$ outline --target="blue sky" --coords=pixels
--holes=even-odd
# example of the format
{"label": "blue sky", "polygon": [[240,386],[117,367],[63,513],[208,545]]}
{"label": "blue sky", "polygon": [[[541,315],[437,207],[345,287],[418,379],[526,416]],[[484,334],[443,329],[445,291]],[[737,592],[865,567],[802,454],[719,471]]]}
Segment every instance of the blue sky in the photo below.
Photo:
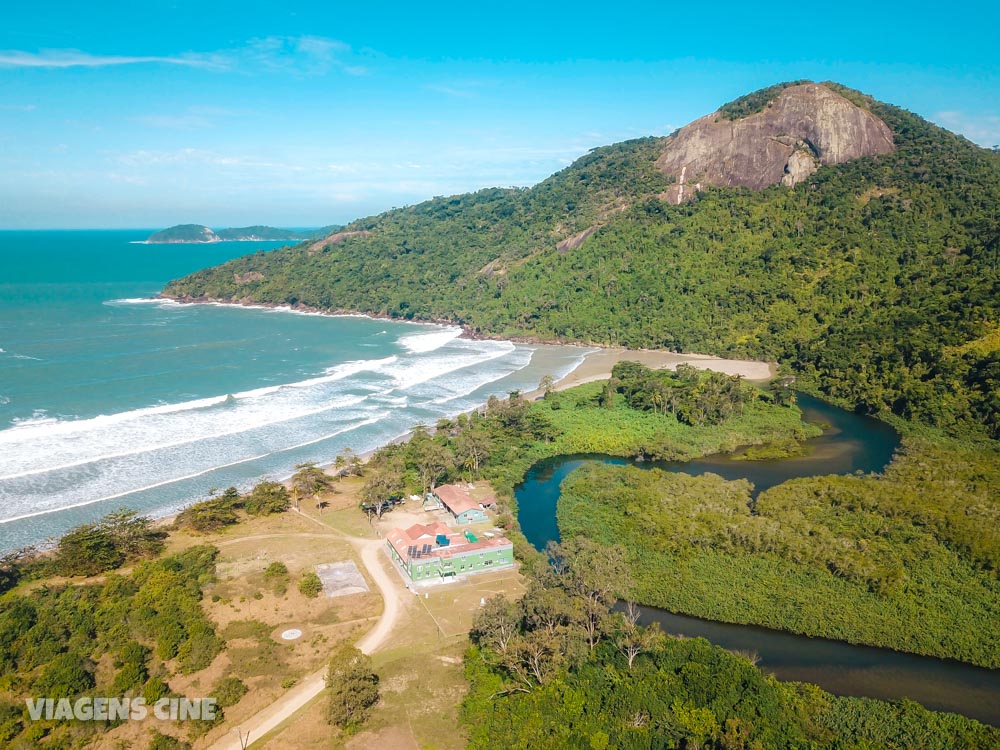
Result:
{"label": "blue sky", "polygon": [[153,227],[192,222],[218,227],[263,223],[280,226],[311,226],[340,222],[419,200],[483,187],[534,184],[593,147],[641,135],[664,134],[748,91],[789,79],[835,80],[911,110],[987,146],[1000,143],[1000,65],[997,53],[998,3],[933,5],[842,2],[818,5],[730,3],[424,3],[167,2],[7,3],[0,26],[0,228]]}

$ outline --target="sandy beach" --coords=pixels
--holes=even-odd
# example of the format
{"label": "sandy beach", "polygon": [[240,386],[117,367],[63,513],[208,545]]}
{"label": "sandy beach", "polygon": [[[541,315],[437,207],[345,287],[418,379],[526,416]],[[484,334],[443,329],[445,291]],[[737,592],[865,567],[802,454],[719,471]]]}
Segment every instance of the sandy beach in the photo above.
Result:
{"label": "sandy beach", "polygon": [[[750,381],[767,381],[776,375],[776,365],[772,363],[747,360],[734,360],[699,354],[682,354],[661,350],[637,350],[607,347],[591,352],[580,364],[556,383],[556,390],[562,390],[586,383],[610,378],[613,366],[622,361],[635,361],[654,369],[674,369],[677,365],[685,363],[701,369],[707,369],[731,375],[738,375]],[[536,390],[524,395],[530,399],[541,394]]]}

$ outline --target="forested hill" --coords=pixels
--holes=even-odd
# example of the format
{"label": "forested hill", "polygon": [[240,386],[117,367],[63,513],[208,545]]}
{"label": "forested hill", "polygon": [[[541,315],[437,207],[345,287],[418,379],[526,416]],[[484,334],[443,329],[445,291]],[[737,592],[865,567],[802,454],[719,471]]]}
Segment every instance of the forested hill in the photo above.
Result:
{"label": "forested hill", "polygon": [[[531,189],[491,189],[427,202],[355,221],[327,240],[245,257],[171,283],[164,294],[178,298],[291,303],[332,310],[353,310],[406,318],[454,320],[481,334],[672,349],[745,357],[776,358],[794,368],[802,382],[873,413],[884,410],[951,430],[1000,436],[1000,154],[979,147],[912,114],[833,84],[825,84],[826,95],[833,90],[891,129],[895,150],[834,164],[825,162],[793,187],[775,185],[759,190],[701,185],[678,202],[675,178],[656,164],[680,136],[640,139],[600,148]],[[777,85],[724,106],[717,116],[739,123],[768,113],[784,88]],[[803,135],[790,143],[799,153],[814,146]]]}

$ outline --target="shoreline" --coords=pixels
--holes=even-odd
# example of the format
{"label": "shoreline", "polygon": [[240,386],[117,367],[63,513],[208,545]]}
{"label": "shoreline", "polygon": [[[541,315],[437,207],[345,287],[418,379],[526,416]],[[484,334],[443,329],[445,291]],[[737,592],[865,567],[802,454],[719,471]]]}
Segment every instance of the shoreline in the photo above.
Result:
{"label": "shoreline", "polygon": [[586,354],[584,360],[556,383],[557,390],[609,378],[613,365],[620,361],[637,361],[654,369],[671,369],[682,363],[731,375],[738,375],[749,381],[760,382],[772,379],[777,373],[777,364],[773,362],[732,359],[707,354],[675,352],[657,349],[631,349],[581,341],[549,340],[534,336],[502,336],[485,334],[464,323],[448,319],[404,319],[381,313],[366,313],[348,309],[328,310],[300,303],[246,302],[204,297],[176,297],[159,293],[148,300],[183,304],[199,304],[275,310],[299,314],[335,317],[357,317],[415,325],[435,325],[461,329],[460,338],[474,340],[501,341],[524,344],[575,347],[597,350]]}
{"label": "shoreline", "polygon": [[[209,298],[176,298],[159,294],[153,297],[128,301],[139,302],[177,304],[202,304],[216,306],[271,310],[301,315],[363,318],[422,326],[442,326],[461,329],[460,337],[472,340],[502,341],[540,346],[562,346],[582,349],[582,357],[571,369],[553,383],[554,390],[561,391],[580,385],[610,378],[613,366],[621,361],[637,361],[654,369],[672,369],[683,363],[732,375],[738,375],[751,382],[763,383],[775,376],[777,364],[750,360],[733,360],[702,354],[682,354],[665,350],[631,349],[578,342],[545,341],[535,338],[522,337],[504,338],[482,335],[465,325],[445,320],[407,320],[384,315],[361,313],[354,311],[327,311],[300,304],[294,305],[271,303],[228,302]],[[365,462],[379,449],[387,445],[405,442],[413,435],[412,428],[387,441],[355,455]],[[194,500],[162,516],[149,513],[156,525],[170,525],[179,512],[200,500]],[[335,455],[324,461],[317,461],[316,466],[332,474]],[[542,391],[537,387],[520,395],[527,400],[532,401],[542,397]],[[56,514],[68,508],[59,508],[33,515]],[[275,480],[287,486],[291,476]],[[263,481],[269,477],[261,476],[257,481]],[[11,519],[2,523],[11,522],[22,519]]]}
{"label": "shoreline", "polygon": [[208,245],[234,242],[281,243],[299,243],[312,241],[317,238],[296,239],[298,238],[283,239],[241,238],[237,239],[201,240],[162,241],[156,242],[152,242],[148,240],[132,240],[127,244],[154,245]]}

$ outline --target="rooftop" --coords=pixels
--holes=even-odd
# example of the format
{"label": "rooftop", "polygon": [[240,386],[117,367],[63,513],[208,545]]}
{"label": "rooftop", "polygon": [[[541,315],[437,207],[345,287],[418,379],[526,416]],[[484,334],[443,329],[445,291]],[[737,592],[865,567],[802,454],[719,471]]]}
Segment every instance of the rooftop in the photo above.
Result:
{"label": "rooftop", "polygon": [[[505,536],[499,536],[471,541],[465,534],[458,532],[439,522],[428,524],[415,524],[405,529],[397,528],[387,533],[387,539],[401,559],[405,561],[411,558],[411,549],[416,548],[415,558],[437,557],[441,559],[446,559],[459,555],[488,549],[501,548],[513,545]],[[438,543],[438,536],[447,538],[447,544],[443,545]],[[424,553],[425,546],[430,548]]]}
{"label": "rooftop", "polygon": [[474,500],[469,487],[456,484],[450,484],[437,487],[432,492],[439,498],[451,512],[457,515],[470,510],[482,510],[481,501]]}

